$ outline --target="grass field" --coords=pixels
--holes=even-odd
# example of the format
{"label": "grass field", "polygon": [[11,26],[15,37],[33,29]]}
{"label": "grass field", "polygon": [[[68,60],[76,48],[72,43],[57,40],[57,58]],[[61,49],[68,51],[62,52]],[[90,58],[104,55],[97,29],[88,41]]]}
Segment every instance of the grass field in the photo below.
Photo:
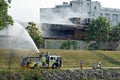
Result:
{"label": "grass field", "polygon": [[[105,67],[120,67],[120,52],[118,51],[98,51],[84,50],[46,50],[44,51],[48,51],[52,54],[56,54],[62,56],[63,63],[63,67],[79,67],[79,63],[81,59],[84,63],[84,66],[87,67],[91,67],[92,63],[96,63],[97,65],[98,61],[101,61],[102,62],[102,66]],[[45,50],[40,50],[43,51]]]}
{"label": "grass field", "polygon": [[[120,67],[120,52],[118,51],[100,51],[84,50],[50,50],[40,49],[41,52],[42,50],[45,54],[48,50],[50,53],[51,54],[53,54],[62,56],[63,67],[79,67],[79,63],[81,59],[84,63],[84,65],[83,63],[84,67],[91,67],[92,63],[96,63],[97,65],[98,61],[101,61],[102,62],[102,66],[105,67]],[[13,67],[18,68],[20,67],[20,58],[19,60],[18,56],[33,56],[35,52],[36,51],[28,50],[12,50],[0,49],[0,68],[9,68]]]}

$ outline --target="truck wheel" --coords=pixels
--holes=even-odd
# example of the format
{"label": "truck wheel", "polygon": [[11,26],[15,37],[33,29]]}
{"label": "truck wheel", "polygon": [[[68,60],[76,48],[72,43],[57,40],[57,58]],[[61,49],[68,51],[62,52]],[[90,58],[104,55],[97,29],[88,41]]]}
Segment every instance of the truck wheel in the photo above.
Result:
{"label": "truck wheel", "polygon": [[57,67],[56,63],[55,65],[54,63],[52,66],[52,69],[56,69]]}

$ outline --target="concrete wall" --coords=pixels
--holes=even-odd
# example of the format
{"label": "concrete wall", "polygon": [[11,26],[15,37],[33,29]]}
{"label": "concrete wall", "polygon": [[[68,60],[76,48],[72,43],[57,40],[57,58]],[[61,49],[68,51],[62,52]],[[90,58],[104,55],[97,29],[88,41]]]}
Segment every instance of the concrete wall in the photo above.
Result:
{"label": "concrete wall", "polygon": [[[68,41],[66,40],[45,40],[45,42],[44,46],[45,44],[44,48],[47,49],[60,49],[61,45],[62,47],[63,42]],[[70,41],[76,41],[77,43],[77,49],[81,50],[85,49],[91,44],[95,42],[96,41],[92,41],[89,43],[87,43],[83,41],[73,40]]]}
{"label": "concrete wall", "polygon": [[[46,38],[44,46],[45,49],[60,49],[60,48],[65,41],[68,41],[66,40],[47,40]],[[118,50],[116,51],[120,50],[120,41],[116,42],[101,42],[99,48],[103,50]],[[95,41],[92,41],[88,43],[84,41],[78,40],[69,40],[72,41],[76,41],[77,43],[77,50],[81,50],[90,49],[95,49],[91,47],[89,46],[94,44],[92,43],[95,43]],[[73,47],[70,48],[73,49]]]}

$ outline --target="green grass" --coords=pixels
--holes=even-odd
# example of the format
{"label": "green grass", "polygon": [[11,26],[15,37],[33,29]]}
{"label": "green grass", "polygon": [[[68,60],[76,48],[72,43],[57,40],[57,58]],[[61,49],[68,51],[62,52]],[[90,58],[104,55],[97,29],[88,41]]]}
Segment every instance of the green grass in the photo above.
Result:
{"label": "green grass", "polygon": [[[45,54],[48,50],[50,53],[51,54],[53,54],[62,56],[63,67],[79,67],[79,63],[81,59],[84,63],[83,66],[86,67],[91,67],[92,62],[93,63],[96,63],[97,64],[99,60],[102,62],[102,66],[105,67],[120,67],[120,52],[118,51],[99,51],[83,50],[50,50],[40,49],[41,52],[42,50]],[[35,53],[35,51],[27,50],[10,50],[0,49],[0,66],[1,64],[0,68],[8,68],[9,66],[11,67],[20,68],[20,61],[17,56],[19,55],[20,56],[24,55],[27,56],[31,56],[35,55],[31,53]],[[11,56],[12,58],[12,59],[10,58]],[[12,64],[9,64],[10,63]]]}
{"label": "green grass", "polygon": [[97,65],[98,61],[101,61],[102,62],[102,66],[105,67],[120,67],[120,52],[118,51],[98,51],[84,50],[40,50],[43,51],[48,51],[52,54],[56,54],[62,56],[63,63],[63,67],[79,67],[79,63],[81,59],[84,63],[83,65],[86,67],[91,67],[92,63],[96,63]]}

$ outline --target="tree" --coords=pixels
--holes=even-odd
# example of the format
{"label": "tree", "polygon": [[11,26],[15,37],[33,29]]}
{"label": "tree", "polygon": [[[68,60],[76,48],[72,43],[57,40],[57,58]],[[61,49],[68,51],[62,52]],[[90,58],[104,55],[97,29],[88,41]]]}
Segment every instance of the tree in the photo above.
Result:
{"label": "tree", "polygon": [[107,41],[109,38],[110,24],[107,20],[107,19],[103,17],[100,17],[95,20],[92,20],[90,24],[88,26],[86,30],[86,40],[90,41],[91,40],[95,40],[96,42]]}
{"label": "tree", "polygon": [[99,17],[96,19],[91,21],[91,22],[86,29],[86,37],[85,37],[87,41],[92,41],[90,40],[96,41],[96,45],[98,46],[98,50],[99,48],[100,43],[99,45],[100,42],[105,42],[109,40],[109,34],[110,28],[110,24],[107,20],[106,18],[99,16],[101,17]]}
{"label": "tree", "polygon": [[120,39],[120,23],[117,23],[119,24],[111,28],[110,35],[110,41],[119,41]]}
{"label": "tree", "polygon": [[35,23],[33,22],[28,22],[28,26],[25,28],[27,29],[29,34],[32,38],[38,48],[40,48],[43,43],[43,38],[41,33],[38,28],[37,28]]}
{"label": "tree", "polygon": [[9,14],[8,16],[8,11],[9,5],[11,1],[12,0],[0,0],[0,30],[1,30],[6,27],[8,27],[6,26],[10,24],[13,25],[13,21],[11,16]]}

